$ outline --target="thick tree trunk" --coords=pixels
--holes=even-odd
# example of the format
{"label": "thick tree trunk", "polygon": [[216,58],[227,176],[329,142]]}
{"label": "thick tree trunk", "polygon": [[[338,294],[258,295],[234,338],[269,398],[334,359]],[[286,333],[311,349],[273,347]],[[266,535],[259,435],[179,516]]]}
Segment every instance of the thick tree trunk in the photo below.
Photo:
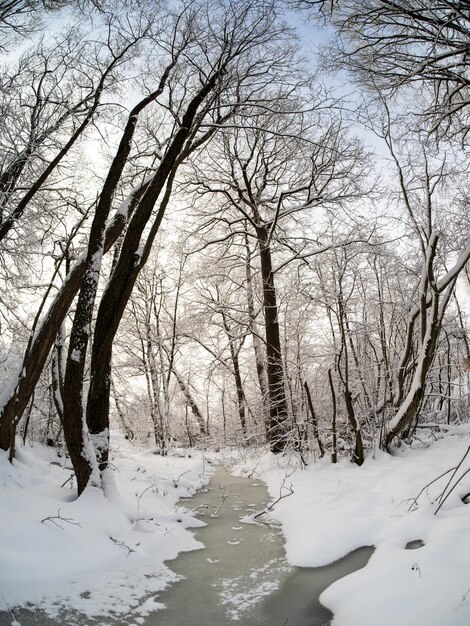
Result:
{"label": "thick tree trunk", "polygon": [[[22,367],[14,384],[10,386],[8,393],[4,392],[0,409],[0,447],[5,450],[9,449],[15,427],[21,418],[34,392],[36,385],[43,370],[56,337],[78,291],[85,271],[85,258],[76,262],[75,266],[71,269],[50,306],[48,312],[34,336],[24,356]],[[123,231],[126,223],[127,215],[123,213],[118,212],[107,229],[104,249],[105,253],[113,246]],[[138,188],[132,193],[128,208],[128,214],[131,214],[146,187],[142,186]]]}
{"label": "thick tree trunk", "polygon": [[[420,318],[420,327],[419,352],[410,387],[408,392],[399,406],[397,413],[385,426],[381,444],[385,450],[389,450],[393,439],[404,431],[418,415],[424,396],[427,376],[434,360],[436,346],[439,335],[444,314],[454,289],[457,278],[457,274],[450,280],[444,293],[440,295],[439,283],[436,284],[433,271],[433,264],[436,253],[438,238],[436,234],[431,234],[428,241],[419,291],[420,303],[419,309],[412,311],[410,319]],[[467,256],[470,251],[470,244],[466,252]],[[407,344],[412,340],[407,338]]]}
{"label": "thick tree trunk", "polygon": [[277,453],[284,451],[287,443],[287,429],[288,411],[285,390],[283,365],[278,316],[278,310],[270,247],[266,227],[257,227],[257,234],[260,247],[260,254],[263,290],[263,297],[265,324],[267,359],[267,374],[270,409],[269,414],[269,421],[267,433],[271,451]]}
{"label": "thick tree trunk", "polygon": [[[77,433],[80,425],[83,439],[87,437],[83,406],[83,397],[84,377],[89,335],[100,274],[103,253],[106,224],[114,196],[130,153],[132,142],[140,112],[162,93],[170,71],[174,62],[166,68],[158,88],[141,101],[132,109],[122,134],[119,145],[105,180],[95,212],[91,226],[85,263],[85,270],[77,302],[70,338],[64,385],[64,432],[70,428],[73,433]],[[96,453],[100,471],[106,469],[108,459],[109,429],[105,428],[94,434],[93,441],[97,448]],[[83,463],[70,454],[73,467],[76,462]],[[90,465],[89,472],[91,477],[94,468]],[[109,411],[109,381],[108,383],[108,413]]]}
{"label": "thick tree trunk", "polygon": [[[186,141],[191,138],[195,119],[203,102],[214,88],[224,71],[220,70],[212,75],[190,102],[182,119],[180,128],[176,133],[129,224],[121,249],[120,255],[103,296],[98,310],[91,354],[91,378],[87,406],[87,425],[91,435],[101,439],[109,430],[109,410],[110,372],[113,341],[140,270],[144,266],[146,258],[139,252],[142,235],[152,215],[153,210],[163,188],[167,182],[178,159],[183,152]],[[151,236],[155,236],[164,214],[169,198],[161,204],[153,226]],[[100,460],[100,466],[105,465],[107,461],[104,453]]]}
{"label": "thick tree trunk", "polygon": [[426,384],[426,378],[434,360],[435,350],[440,330],[443,312],[440,315],[439,308],[439,297],[437,293],[433,293],[433,299],[429,313],[429,319],[426,332],[423,338],[416,368],[413,377],[410,389],[397,413],[386,426],[383,438],[383,449],[389,450],[394,438],[404,431],[412,422],[417,416],[423,400]]}

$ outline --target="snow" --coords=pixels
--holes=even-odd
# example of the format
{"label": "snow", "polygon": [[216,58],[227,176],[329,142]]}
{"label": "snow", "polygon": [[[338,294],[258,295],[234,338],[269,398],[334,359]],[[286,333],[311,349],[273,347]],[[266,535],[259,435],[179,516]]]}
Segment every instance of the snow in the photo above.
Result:
{"label": "snow", "polygon": [[[288,458],[279,459],[269,454],[256,461],[256,474],[267,482],[273,501],[291,485],[294,493],[280,500],[269,514],[281,522],[286,539],[287,558],[290,564],[304,567],[325,565],[362,546],[375,546],[375,551],[366,567],[337,581],[321,594],[321,602],[334,612],[333,626],[415,626],[420,623],[429,626],[468,626],[470,622],[470,506],[463,503],[460,497],[470,491],[468,478],[460,479],[470,467],[470,461],[467,457],[452,482],[458,485],[436,515],[438,500],[452,474],[448,474],[424,490],[416,503],[415,498],[428,483],[459,463],[469,447],[470,425],[450,428],[445,437],[421,447],[402,447],[392,456],[381,452],[367,459],[361,468],[345,460],[333,466],[328,459],[320,459],[303,470],[295,469]],[[406,544],[420,538],[425,545],[417,549],[405,549]],[[237,473],[246,474],[246,461]]]}
{"label": "snow", "polygon": [[72,361],[79,362],[81,358],[81,350],[74,348],[71,353],[70,358]]}
{"label": "snow", "polygon": [[6,454],[0,450],[0,484],[2,504],[0,518],[0,611],[32,603],[54,618],[62,608],[78,610],[90,618],[133,612],[133,620],[158,608],[154,600],[155,592],[165,587],[175,576],[163,562],[175,558],[180,551],[201,548],[187,528],[202,523],[177,508],[177,499],[192,494],[208,481],[202,456],[196,453],[190,456],[162,457],[133,445],[113,432],[113,447],[112,469],[105,477],[106,497],[100,489],[90,486],[78,500],[72,487],[70,461],[57,456],[53,448],[20,446],[13,466],[8,462]]}
{"label": "snow", "polygon": [[[461,497],[470,491],[466,470],[470,470],[469,440],[470,426],[448,426],[445,434],[420,433],[421,443],[399,448],[393,456],[380,452],[368,457],[361,468],[344,459],[335,465],[325,458],[314,461],[305,469],[298,469],[295,457],[266,454],[252,461],[246,458],[235,472],[266,480],[274,502],[283,496],[267,514],[280,522],[286,539],[286,554],[289,564],[305,567],[320,566],[331,562],[366,544],[376,548],[365,568],[335,582],[321,594],[321,602],[334,612],[334,626],[417,626],[468,626],[470,622],[470,506],[463,504]],[[140,623],[141,618],[160,607],[155,594],[177,578],[163,562],[176,557],[180,551],[201,548],[188,529],[202,524],[177,502],[180,497],[190,495],[208,481],[204,456],[193,452],[191,458],[179,452],[167,457],[158,456],[111,433],[114,444],[111,468],[103,477],[104,491],[91,486],[78,500],[72,487],[70,463],[49,447],[18,446],[18,457],[11,466],[4,453],[0,453],[0,484],[2,503],[0,518],[0,611],[32,603],[56,619],[64,606],[100,620],[121,614],[121,623]],[[228,607],[235,620],[241,605],[250,605],[256,595],[270,594],[273,589],[253,584],[254,595],[240,596],[236,581],[224,581],[221,601]],[[440,497],[449,481],[456,486],[436,515]],[[433,480],[462,461],[454,477],[452,471],[430,485]],[[408,543],[421,539],[423,546],[406,549]],[[240,541],[238,533],[227,541],[234,545]],[[241,521],[259,524],[253,515]],[[216,562],[207,558],[207,568]]]}

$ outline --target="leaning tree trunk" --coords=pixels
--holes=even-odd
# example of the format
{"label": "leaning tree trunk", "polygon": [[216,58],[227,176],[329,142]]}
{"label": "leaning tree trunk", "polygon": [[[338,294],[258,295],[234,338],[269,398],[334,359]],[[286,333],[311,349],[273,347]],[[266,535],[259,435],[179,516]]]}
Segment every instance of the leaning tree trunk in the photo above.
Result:
{"label": "leaning tree trunk", "polygon": [[200,431],[201,435],[208,435],[207,426],[204,418],[201,411],[198,406],[196,401],[191,393],[189,387],[189,383],[185,382],[183,378],[180,373],[176,370],[174,365],[172,365],[171,372],[175,377],[179,386],[181,391],[186,399],[186,404],[191,410],[198,424]]}
{"label": "leaning tree trunk", "polygon": [[439,295],[436,290],[433,294],[430,309],[428,313],[427,328],[422,340],[418,358],[418,362],[414,373],[410,388],[396,415],[386,425],[384,430],[382,446],[385,450],[389,450],[394,438],[402,433],[406,428],[410,426],[418,414],[425,394],[426,380],[434,359],[437,341],[439,337],[443,315],[455,283],[455,280],[445,293],[439,307]]}
{"label": "leaning tree trunk", "polygon": [[[132,217],[126,232],[118,259],[105,290],[98,310],[91,353],[91,378],[86,411],[87,426],[92,437],[100,441],[109,440],[109,418],[111,361],[113,341],[137,278],[148,257],[149,246],[159,228],[170,196],[165,195],[151,229],[143,254],[139,252],[142,235],[152,216],[153,211],[161,192],[174,173],[174,168],[178,166],[180,157],[184,153],[186,141],[191,141],[194,130],[193,126],[204,100],[212,91],[225,71],[221,68],[213,74],[189,103],[181,121],[181,125],[170,144],[158,168]],[[107,467],[109,447],[102,445],[98,461],[101,468]]]}
{"label": "leaning tree trunk", "polygon": [[[419,316],[420,320],[420,334],[418,359],[409,389],[396,414],[385,426],[382,438],[382,446],[385,450],[389,450],[394,438],[408,428],[417,417],[424,398],[426,381],[434,359],[436,346],[440,332],[444,314],[454,289],[457,278],[457,273],[448,283],[445,291],[440,293],[439,284],[435,281],[433,271],[433,262],[435,257],[438,237],[433,234],[429,237],[419,291],[420,301],[419,312],[413,311],[415,319]],[[469,244],[467,254],[470,252]]]}
{"label": "leaning tree trunk", "polygon": [[[16,426],[24,413],[33,394],[57,335],[79,289],[85,270],[85,258],[80,258],[66,277],[43,320],[28,346],[23,359],[22,367],[15,384],[11,385],[9,395],[3,394],[0,409],[0,448],[7,451],[12,441]],[[106,231],[104,251],[108,252],[117,240],[123,231],[128,217],[134,210],[149,183],[145,183],[136,187],[122,206],[127,207],[127,211],[117,211],[115,216],[111,221]]]}
{"label": "leaning tree trunk", "polygon": [[[104,183],[91,225],[85,263],[85,270],[78,297],[69,342],[69,348],[64,383],[64,435],[68,446],[71,438],[82,432],[82,448],[86,445],[85,440],[88,436],[84,420],[83,399],[84,380],[89,334],[97,291],[105,242],[106,224],[114,196],[130,154],[132,141],[136,128],[139,114],[163,92],[170,72],[175,62],[173,61],[165,70],[157,89],[139,102],[131,111],[121,137],[120,142]],[[106,469],[109,433],[100,432],[96,436],[92,436],[100,471]],[[72,464],[82,464],[83,460],[74,456],[75,445],[70,452]],[[86,485],[78,484],[79,496]],[[93,471],[93,465],[89,464],[90,477]]]}

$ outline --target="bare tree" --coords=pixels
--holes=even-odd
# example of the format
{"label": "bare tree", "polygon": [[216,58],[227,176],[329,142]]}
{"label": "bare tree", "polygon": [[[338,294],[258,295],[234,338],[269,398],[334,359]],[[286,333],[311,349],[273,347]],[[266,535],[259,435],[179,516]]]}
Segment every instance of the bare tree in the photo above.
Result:
{"label": "bare tree", "polygon": [[[268,388],[270,413],[267,430],[271,448],[276,453],[286,448],[289,416],[281,341],[279,311],[275,281],[275,273],[292,261],[306,259],[320,252],[314,236],[295,235],[295,229],[303,233],[302,215],[316,208],[321,209],[360,195],[360,181],[363,174],[364,163],[358,144],[344,139],[340,125],[322,114],[322,106],[326,106],[325,100],[321,100],[321,89],[315,102],[319,109],[311,116],[283,114],[281,106],[276,116],[272,110],[269,116],[258,117],[250,123],[241,120],[221,138],[217,154],[212,147],[208,162],[197,173],[201,196],[213,195],[218,197],[223,222],[228,226],[227,239],[238,235],[254,238],[258,250],[262,284]],[[276,267],[273,260],[273,252],[280,249],[288,250],[289,256]],[[290,104],[291,112],[300,103],[292,100]],[[228,220],[229,211],[234,217]]]}
{"label": "bare tree", "polygon": [[431,129],[447,134],[462,133],[464,138],[469,130],[470,76],[469,53],[470,11],[467,3],[456,0],[334,0],[329,1],[299,0],[297,6],[318,11],[332,20],[339,36],[331,52],[336,63],[350,68],[359,79],[387,94],[406,84],[421,83],[430,88],[431,98],[417,113],[424,112],[431,117]]}

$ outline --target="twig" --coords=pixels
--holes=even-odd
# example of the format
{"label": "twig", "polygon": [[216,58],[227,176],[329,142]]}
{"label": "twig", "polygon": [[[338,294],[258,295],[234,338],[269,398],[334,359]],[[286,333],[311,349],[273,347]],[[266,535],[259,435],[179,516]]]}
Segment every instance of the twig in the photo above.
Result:
{"label": "twig", "polygon": [[[288,478],[293,474],[295,470],[289,474],[285,476],[282,483],[280,487],[279,497],[273,502],[260,512],[253,516],[253,519],[257,519],[257,518],[273,509],[275,505],[283,499],[292,495],[293,495],[294,491],[292,487],[292,483],[289,487],[286,487],[285,483]],[[288,490],[288,493],[282,493],[283,488],[284,489]]]}
{"label": "twig", "polygon": [[191,470],[187,470],[183,472],[175,479],[173,479],[173,481],[175,488],[177,488],[180,480],[182,476],[188,473],[190,473]]}
{"label": "twig", "polygon": [[227,498],[230,496],[231,492],[226,493],[222,486],[219,485],[222,491],[220,504],[217,508],[206,501],[194,509],[189,510],[194,513],[201,509],[209,509],[211,512],[211,517],[217,517],[221,510]]}
{"label": "twig", "polygon": [[423,487],[415,498],[411,498],[412,502],[408,510],[409,512],[413,506],[417,506],[417,502],[419,498],[426,489],[428,489],[431,485],[439,480],[449,473],[451,472],[456,468],[450,468],[450,469],[446,471],[428,483]]}
{"label": "twig", "polygon": [[61,488],[62,488],[70,481],[75,477],[75,473],[72,473],[64,482],[63,484],[62,482]]}
{"label": "twig", "polygon": [[[433,503],[437,501],[439,504],[434,513],[436,515],[439,511],[447,499],[462,479],[465,476],[470,472],[470,468],[464,471],[457,479],[453,485],[452,484],[459,469],[470,452],[470,445],[457,465],[447,470],[428,483],[423,487],[415,498],[413,498],[408,511],[410,511],[413,506],[417,506],[417,502],[422,493],[434,483],[438,481],[445,476],[451,473],[451,475],[444,488],[440,494]],[[461,499],[463,500],[470,495],[469,493]]]}
{"label": "twig", "polygon": [[62,517],[60,513],[61,509],[58,509],[58,512],[56,516],[50,516],[45,518],[41,520],[41,524],[47,521],[51,521],[54,525],[63,530],[63,526],[62,526],[54,520],[59,520],[68,523],[72,525],[80,526],[81,528],[81,523],[76,521],[71,518],[66,518]]}
{"label": "twig", "polygon": [[124,548],[128,550],[128,554],[127,552],[126,558],[128,558],[131,553],[136,552],[126,544],[123,542],[116,539],[111,536],[109,536],[110,540],[117,545]]}
{"label": "twig", "polygon": [[454,485],[449,491],[446,496],[443,499],[441,494],[441,498],[440,503],[439,505],[434,513],[436,515],[447,499],[451,494],[457,485],[461,480],[464,476],[470,473],[470,468],[469,468],[460,476]]}
{"label": "twig", "polygon": [[[460,461],[454,469],[454,471],[452,475],[442,493],[439,499],[439,501],[442,505],[445,492],[449,487],[455,475],[470,451],[470,446],[469,446],[466,451],[464,455]],[[450,490],[452,491],[455,486],[454,484],[454,487]]]}
{"label": "twig", "polygon": [[140,503],[141,499],[146,492],[150,490],[154,493],[158,493],[159,491],[157,486],[156,488],[156,483],[152,483],[147,487],[139,494],[135,491],[135,495],[138,501],[137,506],[137,510],[140,510]]}

